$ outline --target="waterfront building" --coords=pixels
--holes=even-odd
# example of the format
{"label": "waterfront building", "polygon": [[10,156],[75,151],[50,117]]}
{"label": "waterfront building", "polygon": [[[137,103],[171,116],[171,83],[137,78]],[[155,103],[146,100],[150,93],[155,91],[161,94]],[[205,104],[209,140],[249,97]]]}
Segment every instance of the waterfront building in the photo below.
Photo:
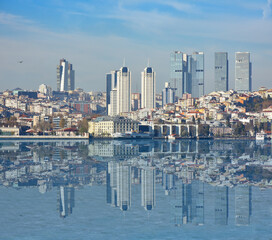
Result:
{"label": "waterfront building", "polygon": [[141,74],[141,108],[144,108],[153,109],[157,106],[155,106],[156,88],[156,74],[151,66],[144,69],[144,70]]}
{"label": "waterfront building", "polygon": [[250,53],[248,52],[236,52],[235,55],[235,90],[238,92],[247,92],[252,90],[252,65],[250,61]]}
{"label": "waterfront building", "polygon": [[187,63],[188,59],[187,55],[179,51],[175,51],[171,53],[170,58],[170,82],[172,86],[173,87],[177,89],[176,93],[178,97],[180,97],[185,93],[190,92],[190,87],[188,84],[188,68]]}
{"label": "waterfront building", "polygon": [[147,167],[141,170],[141,204],[145,209],[149,211],[153,209],[155,205],[155,169],[151,167]]}
{"label": "waterfront building", "polygon": [[187,57],[189,58],[188,71],[190,74],[189,80],[191,83],[191,92],[189,91],[187,92],[192,94],[192,97],[197,98],[198,98],[204,95],[204,53],[202,52],[194,52],[191,56]]}
{"label": "waterfront building", "polygon": [[228,77],[228,53],[226,52],[216,52],[215,55],[215,64],[214,75],[215,91],[228,91],[229,80]]}
{"label": "waterfront building", "polygon": [[60,63],[57,67],[57,91],[70,91],[75,89],[75,72],[72,67],[72,64],[65,60],[66,59],[62,59],[61,58]]}
{"label": "waterfront building", "polygon": [[162,106],[164,106],[166,104],[170,103],[174,103],[175,101],[175,96],[176,88],[173,88],[171,87],[169,82],[166,82],[165,85],[165,87],[162,92]]}
{"label": "waterfront building", "polygon": [[89,120],[88,126],[89,124],[89,133],[93,135],[94,136],[105,136],[110,137],[115,133],[124,133],[133,131],[134,132],[138,132],[139,130],[139,123],[136,121],[122,117],[117,117],[119,116],[113,117],[106,116],[104,117],[99,117],[90,121]]}

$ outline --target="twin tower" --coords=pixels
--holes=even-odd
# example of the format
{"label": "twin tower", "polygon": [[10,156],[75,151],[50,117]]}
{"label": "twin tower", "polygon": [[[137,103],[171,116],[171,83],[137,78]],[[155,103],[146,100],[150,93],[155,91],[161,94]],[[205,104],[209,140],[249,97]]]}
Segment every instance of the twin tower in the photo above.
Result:
{"label": "twin tower", "polygon": [[[131,74],[130,70],[126,67],[122,67],[120,70],[116,70],[112,71],[106,75],[106,101],[107,111],[108,115],[113,116],[118,115],[122,113],[126,113],[131,112]],[[146,108],[151,109],[155,108],[156,90],[156,74],[152,67],[146,67],[141,74],[141,108]]]}

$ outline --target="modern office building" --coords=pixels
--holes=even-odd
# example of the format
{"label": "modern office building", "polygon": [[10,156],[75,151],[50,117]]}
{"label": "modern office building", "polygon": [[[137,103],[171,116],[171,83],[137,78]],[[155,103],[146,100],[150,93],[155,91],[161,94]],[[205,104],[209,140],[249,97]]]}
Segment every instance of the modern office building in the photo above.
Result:
{"label": "modern office building", "polygon": [[179,51],[175,51],[171,53],[170,58],[170,82],[172,86],[173,87],[177,89],[176,93],[178,97],[180,97],[185,93],[186,93],[190,90],[188,84],[188,68],[187,63],[188,59],[187,55]]}
{"label": "modern office building", "polygon": [[194,52],[191,56],[187,57],[189,58],[188,71],[190,75],[189,81],[191,82],[191,92],[187,92],[192,94],[192,97],[197,98],[198,98],[204,95],[204,53],[202,52]]}
{"label": "modern office building", "polygon": [[169,82],[166,82],[165,85],[165,87],[162,92],[162,106],[164,106],[166,104],[170,103],[174,103],[175,101],[175,96],[176,88],[173,88],[171,87]]}
{"label": "modern office building", "polygon": [[115,71],[111,71],[111,72],[106,74],[106,106],[107,114],[109,114],[109,105],[111,102],[110,103],[110,98],[111,92],[112,90],[117,88],[117,74],[118,70],[113,70]]}
{"label": "modern office building", "polygon": [[141,204],[145,209],[149,211],[153,209],[155,205],[155,169],[151,167],[147,167],[141,170]]}
{"label": "modern office building", "polygon": [[250,53],[248,52],[236,52],[235,55],[235,90],[238,92],[245,92],[252,91],[252,65],[250,61]]}
{"label": "modern office building", "polygon": [[60,63],[57,67],[57,91],[67,91],[74,90],[75,88],[75,72],[72,68],[72,64],[71,64],[67,61],[65,59],[61,59],[60,62]]}
{"label": "modern office building", "polygon": [[155,103],[156,97],[156,74],[151,66],[144,69],[144,70],[141,74],[141,108],[145,108],[152,109],[156,107]]}
{"label": "modern office building", "polygon": [[122,67],[119,72],[118,70],[117,77],[117,114],[123,113],[126,112],[131,112],[131,73],[127,67]]}
{"label": "modern office building", "polygon": [[229,80],[228,77],[228,53],[226,52],[216,52],[215,55],[215,64],[214,75],[215,91],[228,91]]}

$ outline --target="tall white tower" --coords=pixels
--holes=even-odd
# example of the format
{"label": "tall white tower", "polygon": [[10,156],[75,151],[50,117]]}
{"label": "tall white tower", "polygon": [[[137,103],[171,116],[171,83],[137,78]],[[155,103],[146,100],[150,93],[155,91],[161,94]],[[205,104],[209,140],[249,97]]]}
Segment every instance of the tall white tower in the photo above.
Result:
{"label": "tall white tower", "polygon": [[72,68],[72,64],[71,64],[67,61],[65,59],[61,59],[60,61],[60,65],[57,66],[57,91],[65,91],[74,90],[75,88],[75,72]]}
{"label": "tall white tower", "polygon": [[156,74],[152,68],[150,67],[148,67],[143,70],[145,71],[141,73],[141,108],[146,108],[150,109],[155,108],[156,87]]}
{"label": "tall white tower", "polygon": [[125,112],[130,112],[131,110],[131,73],[127,67],[123,67],[119,70],[117,74],[117,114],[119,114]]}

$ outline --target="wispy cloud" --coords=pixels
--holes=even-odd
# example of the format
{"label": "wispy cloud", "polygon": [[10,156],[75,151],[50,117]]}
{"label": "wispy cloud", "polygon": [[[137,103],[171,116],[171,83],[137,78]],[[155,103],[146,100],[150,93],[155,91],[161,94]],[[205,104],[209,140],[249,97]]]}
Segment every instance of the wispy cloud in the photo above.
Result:
{"label": "wispy cloud", "polygon": [[271,14],[271,6],[272,0],[267,0],[267,4],[264,6],[263,11],[263,19],[267,19]]}

